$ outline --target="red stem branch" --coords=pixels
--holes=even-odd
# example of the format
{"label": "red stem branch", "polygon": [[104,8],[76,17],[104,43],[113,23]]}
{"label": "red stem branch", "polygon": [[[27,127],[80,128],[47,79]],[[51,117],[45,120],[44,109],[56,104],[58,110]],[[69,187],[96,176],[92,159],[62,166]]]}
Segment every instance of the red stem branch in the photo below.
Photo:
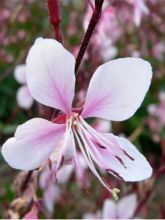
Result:
{"label": "red stem branch", "polygon": [[[140,202],[137,207],[132,217],[133,218],[135,218],[139,212],[143,207],[143,205],[144,207],[152,194],[153,190],[153,189],[155,185],[154,183],[152,187],[152,188],[146,192],[145,196],[144,197]],[[154,176],[155,174],[155,179],[159,178],[159,177],[165,173],[165,167],[159,167],[155,173]]]}
{"label": "red stem branch", "polygon": [[33,173],[33,170],[30,171],[29,170],[21,186],[21,189],[20,189],[22,193],[27,189],[29,183]]}
{"label": "red stem branch", "polygon": [[50,23],[52,24],[54,28],[55,38],[57,41],[62,42],[62,34],[60,28],[61,17],[60,10],[60,5],[59,0],[47,0],[48,2],[48,6],[50,19]]}
{"label": "red stem branch", "polygon": [[102,7],[104,0],[95,0],[95,7],[90,21],[86,32],[82,42],[76,59],[75,70],[75,74],[77,75],[79,67],[81,63],[83,57],[88,46],[90,39],[97,24],[101,15]]}

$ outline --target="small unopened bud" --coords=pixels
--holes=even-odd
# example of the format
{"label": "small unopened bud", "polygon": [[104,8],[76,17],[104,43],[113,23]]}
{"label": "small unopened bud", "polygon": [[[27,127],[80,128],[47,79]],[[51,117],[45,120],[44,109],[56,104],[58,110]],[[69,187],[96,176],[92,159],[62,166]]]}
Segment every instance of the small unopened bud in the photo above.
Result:
{"label": "small unopened bud", "polygon": [[115,201],[119,200],[118,199],[118,193],[120,193],[120,190],[117,188],[113,188],[112,191],[112,195]]}

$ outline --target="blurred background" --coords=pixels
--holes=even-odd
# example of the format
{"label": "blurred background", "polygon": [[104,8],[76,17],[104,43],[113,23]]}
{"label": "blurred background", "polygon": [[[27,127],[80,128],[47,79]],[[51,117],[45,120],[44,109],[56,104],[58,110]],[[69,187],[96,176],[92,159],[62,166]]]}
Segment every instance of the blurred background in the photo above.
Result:
{"label": "blurred background", "polygon": [[[77,87],[77,100],[82,101],[90,79],[95,69],[101,64],[115,58],[132,56],[133,57],[140,57],[150,62],[153,68],[154,73],[152,83],[148,93],[141,107],[131,119],[123,122],[114,122],[90,121],[98,130],[105,131],[128,137],[138,148],[145,156],[151,164],[154,170],[153,176],[149,179],[143,182],[130,184],[122,182],[110,177],[111,183],[114,187],[121,189],[120,197],[123,198],[129,195],[136,195],[134,209],[131,217],[150,218],[165,218],[165,195],[164,191],[165,179],[165,21],[165,0],[105,0],[103,8],[102,15],[93,35],[79,71]],[[1,0],[0,3],[0,146],[13,135],[17,126],[31,118],[38,116],[46,118],[50,117],[50,110],[33,100],[28,91],[25,78],[25,62],[28,51],[36,38],[41,36],[43,37],[54,38],[53,29],[49,22],[49,17],[47,4],[47,0]],[[50,175],[44,170],[37,179],[37,192],[38,203],[40,204],[39,213],[40,217],[65,218],[103,218],[102,213],[107,199],[112,199],[110,194],[103,187],[82,162],[82,171],[86,177],[87,181],[86,186],[82,185],[78,179],[74,170],[70,167],[64,167],[64,171],[59,174],[59,180],[57,184],[53,183],[49,189],[45,183],[45,176]],[[9,167],[0,153],[0,218],[22,218],[29,210],[33,209],[33,214],[36,213],[34,205],[31,205],[30,198],[35,194],[29,189],[22,194],[18,193],[19,183],[25,177],[25,173],[21,173]],[[64,46],[76,56],[78,52],[80,45],[92,14],[92,7],[93,1],[81,0],[61,0],[60,2],[62,19],[61,26],[64,42]],[[35,180],[35,172],[31,178],[32,185]],[[67,178],[64,177],[67,172]]]}

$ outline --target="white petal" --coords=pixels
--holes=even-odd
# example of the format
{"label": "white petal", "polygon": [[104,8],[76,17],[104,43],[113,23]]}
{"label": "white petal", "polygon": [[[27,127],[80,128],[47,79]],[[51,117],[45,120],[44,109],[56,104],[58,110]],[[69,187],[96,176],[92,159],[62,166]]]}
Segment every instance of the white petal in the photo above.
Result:
{"label": "white petal", "polygon": [[116,219],[117,215],[117,207],[116,203],[112,200],[110,199],[106,199],[104,202],[103,207],[103,211],[102,215],[103,219]]}
{"label": "white petal", "polygon": [[37,168],[48,159],[63,136],[65,130],[65,126],[61,124],[55,124],[44,119],[39,118],[35,118],[30,120],[23,124],[18,127],[15,133],[15,137],[10,139],[6,141],[2,147],[2,153],[5,159],[10,166],[16,169],[27,170],[31,170]]}
{"label": "white petal", "polygon": [[27,86],[22,86],[18,89],[17,94],[17,95],[16,99],[17,97],[17,102],[20,107],[26,110],[31,108],[31,107],[33,103],[33,99],[29,91]]}
{"label": "white petal", "polygon": [[75,79],[74,69],[75,65],[75,59],[72,54],[67,51],[60,43],[52,39],[44,39],[40,38],[35,41],[35,43],[30,50],[27,59],[27,81],[29,89],[33,97],[39,102],[45,105],[55,108],[59,109],[68,114],[72,113],[71,112],[71,108],[73,97],[74,97]]}
{"label": "white petal", "polygon": [[16,66],[16,67],[14,71],[14,76],[17,82],[21,83],[22,84],[26,84],[26,65],[24,64],[23,64]]}
{"label": "white petal", "polygon": [[150,85],[152,74],[151,66],[148,62],[143,60],[139,58],[121,58],[106,63],[106,64],[100,66],[95,72],[90,82],[89,87],[87,93],[86,100],[82,114],[83,117],[97,117],[106,119],[110,120],[119,121],[125,120],[132,116],[140,106],[147,92]]}
{"label": "white petal", "polygon": [[129,195],[125,197],[120,200],[117,207],[118,209],[118,211],[117,211],[119,219],[128,219],[132,218],[134,213],[137,206],[137,198],[136,194],[132,194],[130,195]]}
{"label": "white petal", "polygon": [[[125,138],[121,137],[114,136],[116,141],[116,142],[121,149],[125,151],[126,154],[121,153],[117,153],[117,157],[118,155],[122,160],[123,161],[126,168],[120,164],[120,167],[119,165],[114,168],[125,181],[135,182],[136,181],[140,181],[144,180],[148,178],[152,175],[152,169],[150,165],[144,156],[138,151],[134,145]],[[107,139],[109,135],[110,138],[109,134],[106,134]],[[114,151],[115,153],[115,148]],[[130,155],[130,159],[129,157]]]}
{"label": "white petal", "polygon": [[120,137],[115,136],[109,133],[104,133],[100,134],[87,124],[85,121],[81,120],[83,124],[88,131],[87,131],[80,125],[88,140],[88,149],[90,152],[91,156],[95,162],[102,169],[107,171],[122,180],[131,182],[140,181],[146,179],[150,177],[152,173],[152,169],[151,167],[143,155],[138,151],[134,145],[130,143],[127,139]]}

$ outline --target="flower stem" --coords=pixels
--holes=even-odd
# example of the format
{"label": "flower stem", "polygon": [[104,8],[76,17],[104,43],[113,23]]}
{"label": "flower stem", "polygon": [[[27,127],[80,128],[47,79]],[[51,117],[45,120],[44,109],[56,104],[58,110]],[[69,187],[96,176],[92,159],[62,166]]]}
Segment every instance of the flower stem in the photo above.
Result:
{"label": "flower stem", "polygon": [[26,190],[31,179],[32,173],[33,175],[33,170],[29,171],[28,171],[26,176],[21,186],[21,191],[22,193]]}
{"label": "flower stem", "polygon": [[76,76],[78,74],[78,70],[81,63],[83,57],[88,46],[90,39],[97,24],[101,15],[102,7],[104,0],[95,0],[95,7],[90,21],[86,32],[80,47],[76,60],[75,68],[75,72]]}
{"label": "flower stem", "polygon": [[60,10],[60,5],[59,0],[47,0],[48,4],[49,14],[50,18],[50,22],[53,26],[54,27],[55,39],[60,42],[64,41],[62,39],[62,34],[60,28],[61,17]]}

